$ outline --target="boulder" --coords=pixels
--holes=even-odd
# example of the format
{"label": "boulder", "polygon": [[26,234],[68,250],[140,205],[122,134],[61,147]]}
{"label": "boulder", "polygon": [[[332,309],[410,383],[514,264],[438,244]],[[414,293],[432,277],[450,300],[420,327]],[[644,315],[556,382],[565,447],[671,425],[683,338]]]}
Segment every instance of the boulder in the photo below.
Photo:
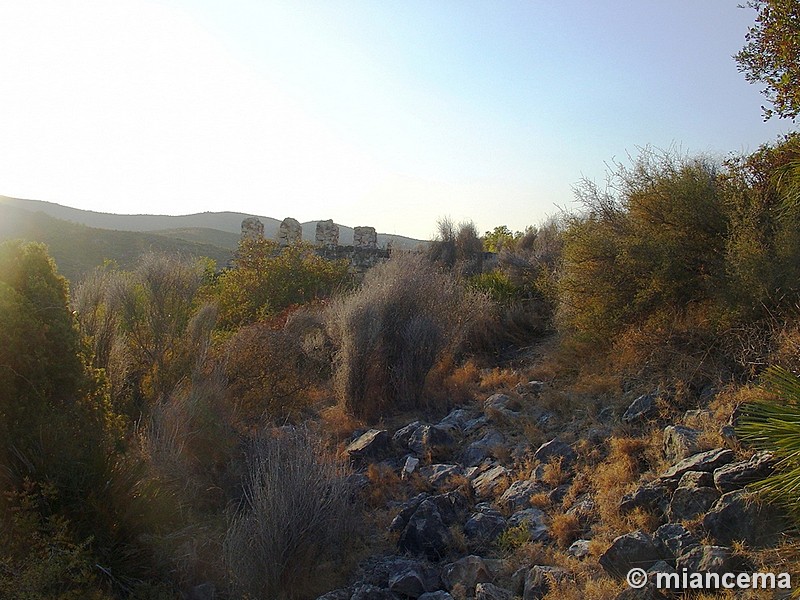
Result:
{"label": "boulder", "polygon": [[409,519],[398,540],[398,547],[401,552],[405,552],[415,556],[424,556],[433,561],[441,560],[447,554],[452,543],[452,535],[448,527],[444,522],[435,502],[430,499],[425,499]]}
{"label": "boulder", "polygon": [[638,529],[638,531],[616,537],[611,545],[599,558],[600,565],[609,575],[621,579],[625,577],[629,570],[635,567],[646,569],[664,558],[664,552],[650,535]]}
{"label": "boulder", "polygon": [[460,465],[450,464],[435,464],[424,468],[420,471],[428,480],[431,485],[435,487],[441,487],[454,477],[464,477],[464,470]]}
{"label": "boulder", "polygon": [[652,393],[639,396],[633,401],[622,416],[623,423],[633,423],[640,422],[655,416],[657,409],[656,401],[658,397],[657,393]]}
{"label": "boulder", "polygon": [[697,444],[700,434],[699,430],[679,425],[675,426],[670,425],[665,428],[663,434],[663,452],[667,459],[674,462],[685,458],[697,452],[698,449]]}
{"label": "boulder", "polygon": [[684,568],[690,573],[716,573],[737,572],[743,570],[743,561],[732,553],[730,548],[721,546],[705,545],[693,547],[679,557],[676,562],[676,571],[681,572]]}
{"label": "boulder", "polygon": [[736,490],[724,494],[720,497],[705,516],[703,520],[703,527],[716,541],[725,546],[730,545],[735,541],[744,541],[748,546],[756,548],[774,544],[777,540],[778,535],[784,530],[785,522],[781,514],[772,506],[760,503],[742,490]]}
{"label": "boulder", "polygon": [[510,487],[503,493],[498,502],[501,507],[505,507],[512,511],[519,509],[530,507],[530,499],[533,494],[541,492],[545,489],[543,485],[537,482],[530,480],[519,480],[512,483]]}
{"label": "boulder", "polygon": [[465,425],[471,419],[471,415],[466,409],[454,409],[436,425],[438,428],[449,432],[458,434],[463,433]]}
{"label": "boulder", "polygon": [[423,492],[407,501],[401,505],[401,509],[398,515],[393,520],[390,525],[389,530],[391,532],[398,532],[405,528],[410,518],[422,502],[430,496],[428,493]]}
{"label": "boulder", "polygon": [[675,488],[674,482],[659,480],[645,483],[634,491],[623,496],[619,506],[619,510],[621,514],[626,514],[638,508],[651,512],[665,512],[669,502],[670,497]]}
{"label": "boulder", "polygon": [[531,541],[541,541],[546,540],[549,536],[549,529],[546,514],[541,510],[533,507],[518,511],[511,516],[508,520],[508,527],[517,527],[523,525],[527,528]]}
{"label": "boulder", "polygon": [[667,550],[672,557],[676,558],[687,552],[690,549],[700,544],[700,540],[692,533],[681,524],[673,523],[668,523],[658,528],[654,534],[654,540]]}
{"label": "boulder", "polygon": [[678,521],[691,519],[707,511],[716,501],[721,496],[716,488],[710,487],[690,488],[692,487],[678,487],[673,494],[667,512],[667,516],[670,521]]}
{"label": "boulder", "polygon": [[487,458],[491,456],[494,449],[504,444],[504,436],[495,429],[490,429],[478,440],[470,444],[463,453],[462,459],[464,466],[477,466]]}
{"label": "boulder", "polygon": [[560,582],[569,576],[565,570],[558,567],[535,565],[530,568],[525,577],[523,593],[523,600],[539,600],[545,596],[550,590],[553,583]]}
{"label": "boulder", "polygon": [[715,470],[713,474],[713,481],[717,488],[724,493],[742,488],[751,483],[764,479],[772,473],[776,462],[769,452],[760,452],[752,456],[749,460],[730,463]]}
{"label": "boulder", "polygon": [[409,442],[412,436],[423,424],[419,421],[414,421],[399,429],[393,434],[392,441],[395,445],[398,448],[402,451],[409,450]]}
{"label": "boulder", "polygon": [[714,478],[712,473],[699,471],[688,471],[682,475],[678,483],[678,487],[694,488],[709,487],[714,487]]}
{"label": "boulder", "polygon": [[431,565],[420,563],[415,564],[410,564],[399,570],[388,579],[388,588],[392,591],[413,598],[417,598],[425,592],[433,592],[440,588],[440,579],[438,569]]}
{"label": "boulder", "polygon": [[512,600],[514,595],[511,591],[505,589],[495,585],[492,583],[477,583],[475,590],[475,600]]}
{"label": "boulder", "polygon": [[469,555],[445,566],[442,570],[442,581],[445,587],[448,591],[452,591],[455,587],[459,585],[469,592],[474,591],[478,583],[487,583],[492,581],[493,577],[488,567],[482,558],[474,555]]}
{"label": "boulder", "polygon": [[473,513],[464,525],[464,532],[467,538],[477,547],[482,548],[490,545],[506,529],[506,519],[496,510],[489,509]]}
{"label": "boulder", "polygon": [[534,458],[542,463],[547,463],[554,460],[561,460],[561,464],[564,469],[570,468],[574,463],[577,457],[573,449],[567,444],[557,439],[554,439],[541,445],[534,454]]}
{"label": "boulder", "polygon": [[455,445],[455,441],[451,435],[446,431],[437,427],[428,425],[422,425],[415,430],[411,435],[408,441],[408,448],[420,458],[433,459],[442,459],[450,454]]}
{"label": "boulder", "polygon": [[567,553],[575,558],[582,559],[590,555],[590,540],[584,539],[579,539],[572,543],[567,550]]}
{"label": "boulder", "polygon": [[402,471],[402,477],[406,478],[413,474],[417,468],[420,462],[420,459],[412,456],[407,456]]}
{"label": "boulder", "polygon": [[487,498],[492,497],[498,494],[500,489],[507,484],[510,476],[509,471],[504,467],[497,464],[475,478],[472,482],[472,486],[478,498]]}
{"label": "boulder", "polygon": [[734,457],[733,451],[722,448],[719,448],[708,451],[697,453],[683,460],[672,466],[659,477],[664,481],[673,481],[677,482],[686,472],[691,471],[713,472],[720,467],[733,461]]}
{"label": "boulder", "polygon": [[361,435],[345,449],[354,463],[361,464],[380,461],[390,454],[390,437],[387,430],[383,430],[371,429]]}

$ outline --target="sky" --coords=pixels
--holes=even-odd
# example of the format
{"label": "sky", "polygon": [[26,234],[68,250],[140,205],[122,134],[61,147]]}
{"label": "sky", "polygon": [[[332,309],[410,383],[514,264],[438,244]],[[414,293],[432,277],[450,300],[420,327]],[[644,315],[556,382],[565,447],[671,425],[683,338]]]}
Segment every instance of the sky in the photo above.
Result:
{"label": "sky", "polygon": [[481,233],[502,224],[517,231],[574,207],[574,187],[584,178],[601,182],[613,162],[627,162],[646,146],[715,158],[750,152],[796,128],[790,121],[762,120],[760,88],[746,82],[732,57],[741,47],[756,12],[738,6],[742,0],[327,0],[0,0],[0,194],[98,211],[128,214],[185,214],[208,211],[231,211],[304,221],[331,219],[347,226],[372,225],[382,232],[430,239],[440,218],[474,222]]}

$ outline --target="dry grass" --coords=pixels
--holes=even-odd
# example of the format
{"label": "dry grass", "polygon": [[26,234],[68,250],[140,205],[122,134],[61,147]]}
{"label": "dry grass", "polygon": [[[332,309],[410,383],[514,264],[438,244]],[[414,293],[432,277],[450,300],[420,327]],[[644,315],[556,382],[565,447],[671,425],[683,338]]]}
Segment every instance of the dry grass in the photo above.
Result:
{"label": "dry grass", "polygon": [[367,497],[367,501],[369,505],[375,508],[385,506],[388,501],[399,496],[404,484],[400,477],[387,465],[373,463],[368,466],[366,474],[370,482],[369,492]]}
{"label": "dry grass", "polygon": [[550,533],[560,548],[564,549],[568,548],[570,544],[579,538],[582,530],[578,517],[575,515],[562,513],[551,516]]}
{"label": "dry grass", "polygon": [[545,484],[551,487],[555,487],[568,482],[571,478],[571,474],[564,468],[562,458],[553,459],[544,465],[542,480]]}
{"label": "dry grass", "polygon": [[485,369],[480,372],[479,390],[483,392],[489,392],[493,393],[513,390],[515,386],[526,381],[522,374],[518,370],[507,368],[496,367],[491,369]]}
{"label": "dry grass", "polygon": [[307,430],[297,430],[290,432],[280,432],[254,440],[249,450],[248,471],[240,504],[230,517],[224,544],[224,557],[232,583],[237,592],[255,599],[285,600],[312,596],[322,591],[329,576],[319,566],[324,563],[335,564],[337,560],[348,555],[343,550],[353,534],[355,513],[352,505],[345,464],[326,451]]}

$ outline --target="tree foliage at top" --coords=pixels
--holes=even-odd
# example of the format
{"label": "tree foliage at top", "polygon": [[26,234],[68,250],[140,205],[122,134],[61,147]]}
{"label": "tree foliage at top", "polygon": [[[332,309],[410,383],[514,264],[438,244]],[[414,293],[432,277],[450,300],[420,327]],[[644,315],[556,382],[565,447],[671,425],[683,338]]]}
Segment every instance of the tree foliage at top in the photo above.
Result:
{"label": "tree foliage at top", "polygon": [[800,112],[800,4],[795,0],[749,0],[747,6],[757,11],[756,23],[749,30],[746,36],[746,43],[742,50],[735,55],[740,70],[750,83],[763,83],[765,87],[762,92],[774,108],[763,107],[765,120],[775,116],[795,120]]}

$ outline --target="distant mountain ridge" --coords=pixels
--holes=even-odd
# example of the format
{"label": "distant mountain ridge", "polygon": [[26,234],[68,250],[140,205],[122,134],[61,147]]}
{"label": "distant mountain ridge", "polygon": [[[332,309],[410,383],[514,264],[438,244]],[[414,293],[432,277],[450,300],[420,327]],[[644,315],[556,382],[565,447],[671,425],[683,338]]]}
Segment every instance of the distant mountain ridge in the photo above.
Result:
{"label": "distant mountain ridge", "polygon": [[[214,230],[235,234],[240,235],[242,220],[249,217],[256,217],[264,223],[265,237],[275,239],[281,220],[269,217],[228,211],[220,212],[207,212],[176,216],[168,215],[124,215],[91,211],[69,207],[46,201],[23,199],[0,196],[0,203],[32,212],[41,212],[55,218],[99,229],[122,231],[160,233],[168,231],[172,234],[182,230]],[[410,248],[426,242],[407,237],[390,234],[378,233],[378,246],[385,246],[390,240],[395,248]],[[340,232],[340,245],[351,245],[353,240],[353,228],[338,224]],[[313,242],[315,238],[317,220],[302,224],[304,240]],[[200,236],[198,231],[192,234],[194,241],[213,242]],[[224,247],[229,247],[229,237]]]}

